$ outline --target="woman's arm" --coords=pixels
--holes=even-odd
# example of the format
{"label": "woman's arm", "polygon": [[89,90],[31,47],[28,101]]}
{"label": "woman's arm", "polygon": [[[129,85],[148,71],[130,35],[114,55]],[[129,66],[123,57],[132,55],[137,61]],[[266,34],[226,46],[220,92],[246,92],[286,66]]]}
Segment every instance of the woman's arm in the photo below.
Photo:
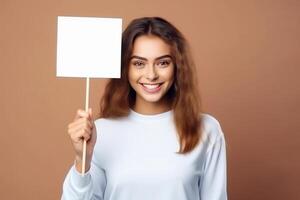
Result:
{"label": "woman's arm", "polygon": [[207,153],[205,162],[203,175],[201,178],[199,188],[200,196],[201,200],[227,200],[227,178],[226,155],[226,145],[224,135],[218,122],[217,129],[213,129],[218,131],[217,136],[218,136],[213,144],[209,149]]}
{"label": "woman's arm", "polygon": [[81,173],[76,170],[75,164],[72,166],[67,175],[64,181],[63,186],[63,191],[61,199],[64,200],[99,200],[103,200],[104,198],[104,193],[106,185],[106,180],[105,171],[99,167],[100,166],[96,163],[94,158],[93,158],[91,163],[90,170],[85,173],[82,177]]}
{"label": "woman's arm", "polygon": [[[96,145],[97,137],[98,128],[95,126],[92,115],[92,111],[91,109],[87,112],[82,110],[78,110],[76,114],[73,122],[68,125],[68,133],[72,142],[74,148],[75,154],[75,162],[69,171],[65,178],[63,185],[63,190],[61,199],[66,200],[103,200],[104,192],[106,185],[106,179],[105,172],[97,161],[96,156],[97,152],[97,148],[93,149]],[[86,163],[86,172],[82,177],[81,172],[81,167],[83,147],[83,139],[87,140]]]}

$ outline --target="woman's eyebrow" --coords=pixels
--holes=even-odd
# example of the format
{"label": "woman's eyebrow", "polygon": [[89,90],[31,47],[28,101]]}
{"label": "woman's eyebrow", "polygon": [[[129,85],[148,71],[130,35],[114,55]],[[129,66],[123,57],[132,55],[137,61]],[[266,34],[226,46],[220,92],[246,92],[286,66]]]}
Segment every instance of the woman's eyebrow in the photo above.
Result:
{"label": "woman's eyebrow", "polygon": [[164,55],[156,58],[155,60],[159,60],[165,58],[172,58],[172,56],[168,54],[166,55]]}
{"label": "woman's eyebrow", "polygon": [[[134,58],[147,61],[149,59],[146,58],[134,55],[130,57],[130,60]],[[172,58],[171,55],[167,54],[167,55],[160,56],[156,58],[155,59],[155,60],[159,60],[163,58]]]}
{"label": "woman's eyebrow", "polygon": [[146,58],[134,55],[130,57],[130,60],[134,58],[147,61],[147,59]]}

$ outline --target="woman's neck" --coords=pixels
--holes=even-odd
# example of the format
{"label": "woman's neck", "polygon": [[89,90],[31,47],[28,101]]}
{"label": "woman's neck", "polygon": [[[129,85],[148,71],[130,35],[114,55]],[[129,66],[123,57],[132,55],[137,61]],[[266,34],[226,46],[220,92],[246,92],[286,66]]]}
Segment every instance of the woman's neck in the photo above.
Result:
{"label": "woman's neck", "polygon": [[171,107],[168,102],[164,101],[165,102],[140,102],[136,101],[136,102],[132,109],[136,112],[140,113],[141,114],[150,115],[162,113],[171,110]]}

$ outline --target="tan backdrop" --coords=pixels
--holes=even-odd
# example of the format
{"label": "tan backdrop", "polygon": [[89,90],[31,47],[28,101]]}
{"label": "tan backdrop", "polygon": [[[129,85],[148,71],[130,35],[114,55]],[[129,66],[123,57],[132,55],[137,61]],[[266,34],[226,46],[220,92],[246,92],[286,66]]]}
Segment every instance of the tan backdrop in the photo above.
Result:
{"label": "tan backdrop", "polygon": [[[299,199],[300,162],[298,152],[300,152],[300,111],[298,105],[300,101],[299,81],[300,69],[300,0],[264,0],[242,1],[238,0],[220,1],[163,1],[159,0],[145,1],[136,0],[118,1],[51,0],[47,1],[33,0],[22,1],[0,0],[0,56],[1,76],[0,80],[1,102],[0,189],[0,198],[15,200],[19,199],[26,200],[38,199],[51,200],[60,198],[63,179],[73,162],[73,150],[67,134],[67,124],[71,121],[77,108],[84,108],[85,79],[56,78],[56,20],[57,15],[112,17],[122,17],[125,21],[123,28],[133,18],[144,16],[162,16],[176,25],[185,35],[189,41],[199,70],[200,86],[205,112],[212,114],[219,120],[226,136],[228,163],[228,186],[229,198],[233,200]],[[96,113],[99,109],[98,102],[102,94],[106,80],[91,79],[91,106]]]}

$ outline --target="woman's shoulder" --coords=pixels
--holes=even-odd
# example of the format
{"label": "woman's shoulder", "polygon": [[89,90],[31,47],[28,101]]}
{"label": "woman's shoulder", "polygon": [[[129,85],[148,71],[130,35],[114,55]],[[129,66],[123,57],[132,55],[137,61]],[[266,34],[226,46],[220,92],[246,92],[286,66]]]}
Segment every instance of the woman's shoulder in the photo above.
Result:
{"label": "woman's shoulder", "polygon": [[222,130],[220,122],[215,117],[210,114],[206,113],[201,113],[202,124],[202,128],[203,132],[205,138],[208,138],[211,143],[213,143],[218,140],[220,139],[224,139],[224,134]]}
{"label": "woman's shoulder", "polygon": [[107,122],[108,121],[104,118],[97,118],[94,122],[96,126]]}

